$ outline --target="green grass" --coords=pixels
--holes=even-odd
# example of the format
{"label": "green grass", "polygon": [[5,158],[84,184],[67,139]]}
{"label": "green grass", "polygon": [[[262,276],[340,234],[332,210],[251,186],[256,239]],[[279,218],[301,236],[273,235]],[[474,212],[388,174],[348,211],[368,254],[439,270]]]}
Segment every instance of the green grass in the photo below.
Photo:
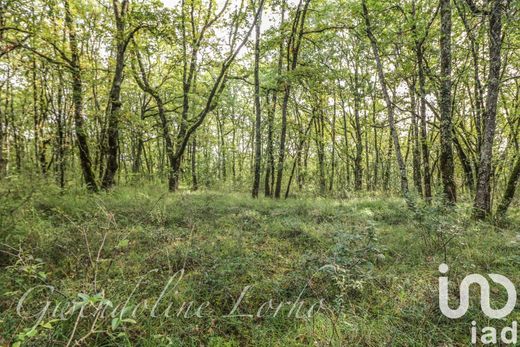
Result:
{"label": "green grass", "polygon": [[[252,200],[247,194],[208,192],[165,194],[162,187],[121,187],[108,194],[89,195],[81,191],[60,192],[50,187],[37,187],[31,195],[21,182],[2,189],[0,213],[2,246],[0,280],[0,345],[19,341],[28,346],[46,346],[65,345],[74,331],[71,345],[84,336],[83,345],[98,346],[416,346],[469,345],[471,321],[501,327],[520,317],[517,309],[506,321],[489,321],[480,312],[477,292],[472,297],[472,305],[465,317],[455,321],[445,318],[438,309],[437,289],[438,265],[446,260],[449,265],[454,297],[460,280],[469,273],[501,273],[520,286],[520,242],[518,234],[518,212],[514,210],[509,224],[500,228],[470,220],[468,205],[449,211],[437,206],[420,206],[416,212],[408,211],[401,198],[361,197],[344,200],[305,198],[276,201],[263,198]],[[52,303],[81,300],[77,293],[84,293],[92,303],[101,298],[123,305],[141,279],[142,283],[129,300],[129,307],[146,299],[151,307],[171,276],[181,269],[186,270],[176,289],[167,291],[157,310],[163,313],[169,301],[173,312],[183,302],[194,301],[194,307],[209,301],[210,306],[200,317],[149,317],[150,306],[128,322],[115,322],[108,314],[95,320],[91,315],[80,319],[74,332],[78,310],[66,320],[54,322],[48,314],[32,332],[36,318],[21,319],[16,312],[18,300],[28,289],[41,284],[53,285],[60,293],[48,295],[42,290],[34,291],[23,307],[24,314],[40,312],[47,297]],[[289,314],[291,305],[284,305],[276,316],[271,312],[263,317],[226,317],[244,287],[252,286],[240,306],[241,313],[255,313],[262,304],[272,299],[273,306],[300,297],[306,308],[323,298],[326,307],[307,319],[298,319]],[[505,293],[497,291],[493,301],[498,306]],[[95,312],[87,305],[84,312]]]}

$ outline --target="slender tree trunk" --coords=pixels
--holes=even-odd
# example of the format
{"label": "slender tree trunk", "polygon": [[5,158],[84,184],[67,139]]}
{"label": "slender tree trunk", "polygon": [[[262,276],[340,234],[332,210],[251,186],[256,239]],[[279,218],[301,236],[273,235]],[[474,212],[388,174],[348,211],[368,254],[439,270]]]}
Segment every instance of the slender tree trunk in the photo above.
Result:
{"label": "slender tree trunk", "polygon": [[378,44],[377,46],[377,41],[372,32],[370,22],[366,0],[362,0],[362,4],[366,27],[366,31],[371,43],[373,53],[375,58],[378,75],[379,80],[386,105],[388,114],[388,118],[391,136],[395,150],[399,170],[400,178],[401,192],[410,208],[414,205],[409,195],[408,181],[407,177],[406,166],[402,156],[397,130],[395,126],[394,108],[387,89],[385,76],[380,58]]}
{"label": "slender tree trunk", "polygon": [[372,115],[373,135],[374,143],[375,157],[373,167],[373,178],[372,189],[374,190],[378,188],[379,182],[379,173],[380,151],[378,138],[377,129],[374,125],[376,124],[376,100],[373,92],[371,97],[372,111]]}
{"label": "slender tree trunk", "polygon": [[452,147],[452,118],[451,95],[451,5],[450,0],[440,0],[441,28],[440,42],[441,54],[440,60],[441,62],[441,78],[440,101],[440,136],[441,140],[440,157],[440,168],[443,184],[443,192],[446,203],[451,205],[456,203],[456,188],[454,180],[454,167]]}
{"label": "slender tree trunk", "polygon": [[362,188],[363,172],[362,164],[363,154],[363,138],[359,112],[360,110],[360,99],[361,97],[359,89],[359,75],[357,61],[355,62],[354,77],[354,122],[355,126],[356,148],[356,153],[354,159],[354,180],[355,190],[359,192]]}
{"label": "slender tree trunk", "polygon": [[329,185],[329,191],[333,193],[334,183],[334,177],[336,173],[335,162],[336,137],[336,98],[334,93],[333,98],[333,115],[331,127],[331,142],[332,146],[331,159],[331,171]]}
{"label": "slender tree trunk", "polygon": [[391,166],[391,160],[393,148],[393,138],[391,134],[389,134],[388,141],[388,148],[386,158],[387,159],[382,161],[382,170],[384,170],[383,175],[383,189],[385,192],[389,190],[390,176],[392,164]]}
{"label": "slender tree trunk", "polygon": [[[4,142],[8,142],[8,131],[8,119],[7,115],[9,111],[10,93],[9,94],[10,84],[10,72],[9,65],[7,65],[7,77],[5,85],[6,85],[6,89],[5,96],[6,94],[5,102],[5,107],[2,112],[2,108],[4,105],[0,104],[0,179],[6,176],[7,170],[7,159],[5,159],[4,150]],[[0,39],[2,39],[2,34],[0,34]],[[0,92],[2,92],[2,89],[0,85]]]}
{"label": "slender tree trunk", "polygon": [[520,155],[517,154],[516,160],[508,180],[504,194],[500,203],[497,209],[497,218],[503,218],[505,215],[509,207],[512,200],[513,200],[517,185],[520,178]]}
{"label": "slender tree trunk", "polygon": [[296,157],[293,163],[288,182],[284,198],[287,199],[289,195],[290,191],[290,188],[294,177],[295,171],[298,161],[298,159],[301,155],[302,150],[305,144],[305,140],[307,139],[308,135],[309,132],[314,121],[314,115],[310,120],[305,130],[304,134],[300,140],[297,149]]}
{"label": "slender tree trunk", "polygon": [[261,165],[261,116],[260,93],[259,67],[260,53],[260,37],[261,15],[261,11],[256,22],[255,33],[254,60],[254,90],[255,94],[254,98],[255,110],[255,141],[254,148],[255,146],[254,155],[254,178],[252,192],[252,197],[257,199],[260,185]]}
{"label": "slender tree trunk", "polygon": [[[125,24],[128,7],[128,0],[123,0],[120,5],[118,0],[113,0],[113,7],[116,24],[116,64],[109,97],[109,106],[107,136],[107,155],[105,171],[102,180],[102,189],[110,189],[115,183],[115,177],[118,171],[119,153],[119,122],[120,112],[122,104],[120,96],[123,79],[123,75],[125,55],[128,40],[125,36],[126,25]],[[122,8],[119,10],[119,5]]]}
{"label": "slender tree trunk", "polygon": [[315,139],[317,154],[319,174],[319,189],[320,195],[324,196],[326,192],[325,166],[325,160],[324,137],[325,133],[324,128],[324,118],[322,105],[320,105],[319,109],[314,110],[314,112],[317,112],[318,116],[314,117]]}
{"label": "slender tree trunk", "polygon": [[350,153],[348,135],[348,129],[347,116],[345,108],[346,107],[345,102],[342,92],[340,88],[339,94],[341,105],[343,129],[344,146],[345,168],[346,184],[346,188],[349,189],[350,187]]}
{"label": "slender tree trunk", "polygon": [[70,64],[72,75],[72,89],[73,95],[75,132],[79,151],[80,163],[87,189],[97,192],[98,188],[92,168],[86,130],[83,118],[83,95],[81,74],[80,59],[74,23],[69,6],[68,0],[64,0],[65,14],[65,20],[69,33],[69,44],[71,52]]}
{"label": "slender tree trunk", "polygon": [[282,105],[282,119],[280,140],[280,144],[278,158],[276,183],[275,187],[274,198],[280,198],[283,173],[283,169],[285,156],[285,147],[287,127],[287,115],[288,103],[290,91],[290,86],[286,84]]}
{"label": "slender tree trunk", "polygon": [[[135,151],[132,166],[132,173],[137,174],[140,172],[142,164],[142,156],[144,145],[143,135],[143,130],[138,127],[136,136],[137,138],[137,143],[135,146]],[[143,100],[141,104],[140,111],[140,118],[142,122],[145,118],[147,104],[146,97],[146,92],[143,95]]]}
{"label": "slender tree trunk", "polygon": [[412,125],[412,145],[413,147],[412,152],[413,174],[414,184],[417,191],[419,195],[423,195],[421,174],[420,159],[419,131],[417,119],[417,115],[416,111],[417,109],[415,91],[415,79],[409,89],[410,95],[411,105]]}
{"label": "slender tree trunk", "polygon": [[38,102],[37,87],[36,74],[37,68],[35,55],[33,54],[32,60],[31,73],[32,77],[31,78],[32,96],[33,116],[33,137],[34,141],[33,145],[34,149],[34,163],[38,168],[39,158],[39,140],[40,142],[39,133],[39,123]]}
{"label": "slender tree trunk", "polygon": [[[266,168],[264,186],[264,195],[269,198],[272,194],[272,182],[274,182],[274,164],[273,141],[273,128],[274,116],[276,108],[276,91],[273,97],[273,107],[270,109],[268,109],[268,123],[267,136],[266,155],[267,159],[266,164]],[[270,98],[266,97],[267,103],[265,104],[269,104],[269,99]]]}
{"label": "slender tree trunk", "polygon": [[488,216],[491,212],[491,188],[490,184],[492,171],[492,162],[493,148],[496,125],[497,102],[498,98],[500,83],[501,57],[502,23],[501,18],[502,14],[503,0],[494,0],[489,18],[489,56],[490,64],[489,68],[488,87],[484,120],[483,140],[480,155],[480,159],[478,168],[477,187],[474,205],[474,217],[478,219],[482,219]]}
{"label": "slender tree trunk", "polygon": [[464,171],[466,184],[467,188],[470,193],[474,192],[475,187],[474,182],[473,170],[471,164],[471,162],[465,152],[459,140],[455,134],[453,136],[454,144]]}
{"label": "slender tree trunk", "polygon": [[58,177],[58,182],[61,189],[65,188],[65,134],[64,130],[65,124],[65,111],[63,91],[63,81],[62,72],[60,68],[58,79],[59,83],[57,99],[57,135],[57,155]]}
{"label": "slender tree trunk", "polygon": [[[302,0],[300,0],[293,25],[293,27],[287,47],[287,70],[292,71],[296,68],[299,50],[303,36],[303,31],[307,12],[310,0],[306,0],[301,10]],[[279,157],[278,159],[276,184],[274,196],[276,198],[280,198],[284,164],[286,140],[288,103],[291,89],[291,84],[289,80],[285,84],[283,101],[282,104],[282,122],[280,140]]]}
{"label": "slender tree trunk", "polygon": [[[272,196],[274,192],[275,172],[274,147],[273,140],[273,134],[274,118],[276,114],[276,110],[278,98],[278,85],[273,92],[272,103],[272,108],[268,115],[268,128],[267,151],[267,160],[265,182],[265,196]],[[284,40],[280,40],[279,49],[277,69],[277,77],[280,78],[282,72],[283,62],[283,58]],[[283,1],[281,4],[281,16],[280,31],[281,31],[285,22],[285,7]]]}
{"label": "slender tree trunk", "polygon": [[192,190],[194,191],[198,190],[197,168],[197,163],[196,165],[197,159],[197,138],[195,135],[192,140],[191,153],[191,164],[192,184]]}
{"label": "slender tree trunk", "polygon": [[[424,188],[424,199],[429,203],[432,197],[431,188],[430,157],[429,151],[428,136],[426,116],[426,101],[425,78],[424,55],[424,50],[423,45],[427,35],[427,33],[419,39],[416,25],[414,24],[412,28],[415,39],[415,49],[417,69],[418,79],[419,110],[420,126],[420,139],[422,158],[423,173],[422,173]],[[415,24],[416,19],[416,15],[415,0],[412,3],[412,9]]]}

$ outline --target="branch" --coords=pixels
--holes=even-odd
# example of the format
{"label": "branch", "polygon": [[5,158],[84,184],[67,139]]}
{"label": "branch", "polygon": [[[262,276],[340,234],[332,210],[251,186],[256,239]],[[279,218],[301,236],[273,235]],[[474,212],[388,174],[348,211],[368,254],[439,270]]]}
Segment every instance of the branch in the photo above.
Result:
{"label": "branch", "polygon": [[212,100],[221,93],[224,87],[226,78],[225,77],[227,70],[249,38],[255,26],[263,7],[264,0],[260,0],[259,7],[255,14],[253,22],[242,41],[239,45],[222,64],[220,72],[211,90],[204,108],[198,115],[197,120],[189,127],[175,153],[175,157],[182,155],[190,137],[203,122],[208,113],[213,110],[216,106]]}
{"label": "branch", "polygon": [[316,29],[306,30],[308,31],[303,31],[303,35],[315,33],[319,33],[331,30],[335,30],[339,31],[344,30],[354,30],[356,27],[357,26],[340,25],[336,26],[333,26]]}

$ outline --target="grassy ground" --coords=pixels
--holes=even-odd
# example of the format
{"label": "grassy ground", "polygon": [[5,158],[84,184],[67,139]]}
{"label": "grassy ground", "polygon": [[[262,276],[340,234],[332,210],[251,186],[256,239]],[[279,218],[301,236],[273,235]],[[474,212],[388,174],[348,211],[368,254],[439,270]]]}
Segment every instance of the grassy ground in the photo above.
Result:
{"label": "grassy ground", "polygon": [[[311,198],[276,201],[261,198],[255,201],[244,194],[207,192],[164,194],[161,188],[119,188],[109,194],[90,195],[75,191],[62,194],[48,187],[38,187],[32,192],[16,184],[2,188],[0,207],[2,250],[0,257],[0,345],[52,346],[81,344],[91,346],[432,346],[469,345],[471,321],[500,328],[519,318],[518,309],[504,321],[489,320],[480,313],[477,294],[473,294],[471,308],[463,318],[453,321],[444,317],[438,307],[437,277],[439,263],[449,263],[454,298],[461,279],[469,273],[501,273],[520,285],[520,239],[517,225],[520,219],[514,210],[509,224],[498,227],[471,221],[466,205],[449,212],[441,208],[420,206],[415,212],[408,210],[400,198],[353,198],[346,200]],[[245,287],[247,291],[234,314],[250,314],[254,317],[228,317]],[[499,288],[493,290],[493,302],[498,306],[505,295]],[[35,288],[27,294],[17,314],[20,298],[31,288]],[[53,285],[54,293],[41,285]],[[169,305],[169,317],[164,316]]]}

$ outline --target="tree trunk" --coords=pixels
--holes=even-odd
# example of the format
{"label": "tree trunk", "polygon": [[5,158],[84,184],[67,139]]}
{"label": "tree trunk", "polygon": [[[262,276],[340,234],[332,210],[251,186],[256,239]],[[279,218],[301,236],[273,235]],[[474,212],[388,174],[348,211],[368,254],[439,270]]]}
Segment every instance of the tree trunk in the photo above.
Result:
{"label": "tree trunk", "polygon": [[491,192],[490,181],[492,170],[492,162],[493,148],[496,125],[497,102],[498,98],[500,83],[502,24],[501,20],[503,0],[494,0],[489,18],[489,68],[488,87],[486,103],[486,109],[484,117],[484,123],[483,140],[480,155],[480,159],[478,168],[477,187],[474,205],[474,217],[478,219],[483,219],[491,213]]}
{"label": "tree trunk", "polygon": [[286,85],[285,87],[283,100],[282,105],[282,119],[280,141],[279,153],[278,157],[277,172],[276,182],[274,196],[276,199],[280,198],[283,173],[283,169],[285,156],[285,147],[287,127],[287,113],[288,103],[290,91],[290,86]]}
{"label": "tree trunk", "polygon": [[450,0],[440,0],[441,28],[440,41],[441,57],[440,55],[441,67],[440,112],[440,137],[441,141],[440,156],[440,168],[443,184],[443,192],[446,203],[451,205],[456,203],[456,188],[454,180],[454,166],[452,148],[452,118],[451,95],[451,14],[451,7]]}
{"label": "tree trunk", "polygon": [[[270,197],[274,194],[275,171],[273,136],[274,116],[275,118],[278,98],[278,84],[273,92],[272,103],[272,108],[268,115],[268,128],[267,151],[267,160],[265,182],[265,195]],[[277,68],[277,77],[280,78],[282,72],[283,62],[283,58],[284,40],[280,40],[279,49]],[[282,30],[285,20],[285,7],[283,1],[280,7],[281,7],[281,14],[280,31]]]}
{"label": "tree trunk", "polygon": [[357,61],[355,62],[354,77],[354,122],[355,126],[356,148],[356,153],[354,159],[354,180],[355,190],[359,192],[362,188],[363,170],[362,166],[363,144],[362,130],[360,121],[360,117],[359,113],[360,109],[360,99],[361,97],[359,89],[359,77]]}
{"label": "tree trunk", "polygon": [[[264,196],[268,197],[272,196],[272,190],[274,179],[274,164],[273,141],[273,128],[274,116],[276,108],[276,91],[273,97],[273,105],[271,109],[268,109],[268,125],[267,134],[266,157],[267,157],[264,186]],[[267,104],[269,104],[269,99],[267,96]]]}
{"label": "tree trunk", "polygon": [[[424,51],[423,46],[427,33],[419,39],[416,25],[414,24],[412,28],[413,33],[415,36],[415,49],[418,79],[419,110],[420,126],[420,138],[422,157],[423,175],[422,173],[424,188],[424,199],[429,203],[432,197],[431,190],[431,183],[430,162],[429,153],[428,136],[426,116],[426,102],[425,79],[424,56]],[[414,19],[415,24],[416,18],[415,0],[412,3],[412,12]]]}
{"label": "tree trunk", "polygon": [[505,192],[501,201],[497,209],[497,217],[502,218],[506,213],[514,196],[519,178],[520,178],[520,156],[518,154],[512,171],[508,180]]}
{"label": "tree trunk", "polygon": [[[136,70],[135,66],[132,66],[134,71],[134,78],[139,87],[146,93],[147,93],[155,100],[158,110],[158,115],[160,122],[163,137],[165,145],[165,150],[168,160],[170,169],[169,170],[169,182],[168,186],[171,191],[174,170],[173,169],[176,160],[174,151],[173,142],[169,127],[169,123],[166,117],[164,103],[156,88],[152,87],[149,82],[138,48],[136,46],[135,55],[139,69],[139,74]],[[176,184],[173,185],[176,189]]]}
{"label": "tree trunk", "polygon": [[261,11],[256,22],[255,34],[254,57],[254,88],[255,96],[254,94],[255,114],[255,141],[254,148],[255,146],[254,155],[254,178],[252,192],[252,197],[257,199],[260,185],[261,161],[261,116],[260,93],[259,67],[260,53],[260,35],[261,15]]}
{"label": "tree trunk", "polygon": [[419,135],[419,131],[417,119],[417,115],[416,110],[417,110],[415,90],[415,80],[409,89],[411,104],[412,127],[411,131],[412,135],[412,152],[413,174],[414,184],[417,191],[420,196],[423,195],[420,162],[420,154]]}
{"label": "tree trunk", "polygon": [[293,180],[295,172],[296,167],[298,162],[298,158],[300,158],[302,150],[305,144],[305,140],[306,140],[309,132],[314,121],[314,116],[311,118],[299,143],[297,149],[296,157],[293,163],[286,190],[284,198],[287,199],[289,195],[290,191],[291,184]]}
{"label": "tree trunk", "polygon": [[124,62],[127,45],[127,40],[125,37],[125,23],[128,6],[128,0],[122,0],[121,7],[119,11],[119,0],[113,0],[114,13],[116,22],[116,64],[109,97],[109,106],[107,136],[107,154],[105,171],[102,180],[102,185],[103,189],[110,189],[115,183],[115,177],[118,170],[119,142],[119,122],[120,112],[122,104],[120,96],[123,79]]}
{"label": "tree trunk", "polygon": [[[306,0],[302,10],[301,8],[302,0],[300,0],[296,13],[291,34],[289,38],[287,49],[287,70],[292,71],[296,68],[299,50],[303,36],[303,31],[307,12],[310,0]],[[281,192],[281,188],[285,155],[285,147],[287,127],[287,114],[288,104],[291,88],[291,81],[286,81],[284,92],[284,96],[282,104],[282,122],[280,140],[279,157],[278,159],[276,184],[274,196],[276,198],[280,198]]]}
{"label": "tree trunk", "polygon": [[[6,90],[5,107],[3,112],[2,109],[3,104],[0,104],[0,179],[5,177],[7,169],[7,159],[5,159],[4,150],[4,142],[9,142],[3,139],[8,139],[8,132],[7,134],[8,126],[8,120],[7,113],[8,115],[10,97],[9,93],[10,83],[10,74],[9,65],[7,65],[7,76],[5,86],[6,84]],[[2,89],[0,85],[0,93]],[[0,33],[0,40],[2,37]]]}
{"label": "tree trunk", "polygon": [[465,177],[465,182],[469,192],[472,193],[474,190],[474,180],[473,171],[471,163],[455,133],[453,136],[454,144],[464,171]]}
{"label": "tree trunk", "polygon": [[321,104],[319,104],[319,109],[315,109],[312,113],[317,112],[319,116],[314,117],[315,139],[317,154],[319,174],[319,189],[320,195],[324,196],[326,192],[325,166],[325,159],[324,136],[325,136],[324,121],[323,108]]}
{"label": "tree trunk", "polygon": [[395,126],[394,108],[387,89],[385,76],[380,58],[378,44],[377,46],[377,41],[372,32],[370,22],[368,11],[366,4],[366,0],[362,0],[362,4],[366,27],[366,31],[371,43],[373,53],[375,58],[378,75],[379,80],[386,105],[388,114],[388,119],[393,146],[395,150],[399,170],[400,178],[401,192],[409,207],[413,207],[413,203],[409,195],[408,181],[407,177],[406,166],[402,156],[397,130]]}
{"label": "tree trunk", "polygon": [[65,14],[65,20],[69,33],[69,44],[71,52],[70,65],[71,63],[73,101],[74,107],[74,116],[75,130],[79,152],[80,162],[86,186],[88,190],[97,192],[98,188],[92,168],[86,130],[84,125],[83,116],[83,97],[81,72],[79,52],[77,42],[74,22],[71,13],[68,0],[64,0]]}
{"label": "tree trunk", "polygon": [[197,168],[196,164],[197,142],[197,138],[195,135],[192,140],[191,153],[191,164],[192,184],[192,190],[194,191],[198,190]]}
{"label": "tree trunk", "polygon": [[58,88],[57,103],[57,135],[56,143],[57,147],[57,155],[58,177],[58,184],[62,190],[65,186],[65,134],[64,130],[65,126],[65,112],[63,89],[63,81],[62,72],[60,68],[58,79],[60,84]]}
{"label": "tree trunk", "polygon": [[334,93],[333,98],[333,115],[331,127],[331,142],[332,146],[331,159],[331,171],[328,191],[333,192],[334,184],[334,178],[336,171],[335,167],[336,163],[335,164],[336,135],[336,98]]}

